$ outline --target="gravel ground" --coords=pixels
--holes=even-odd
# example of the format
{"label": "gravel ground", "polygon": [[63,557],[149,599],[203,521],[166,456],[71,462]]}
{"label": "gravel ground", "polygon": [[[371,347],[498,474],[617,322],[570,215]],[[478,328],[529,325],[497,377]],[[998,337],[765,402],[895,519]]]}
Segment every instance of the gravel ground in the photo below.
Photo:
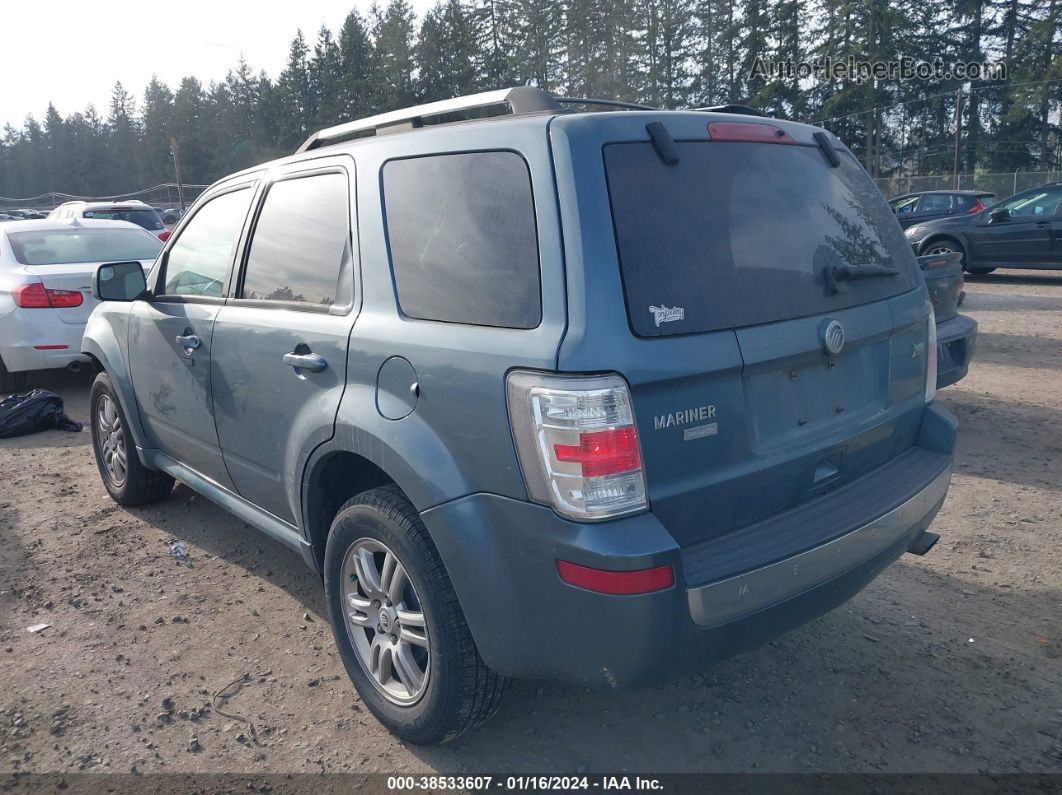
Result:
{"label": "gravel ground", "polygon": [[[647,690],[596,693],[548,682],[517,682],[492,723],[442,748],[407,747],[382,730],[357,699],[334,650],[318,581],[297,557],[180,485],[165,504],[125,511],[107,499],[93,464],[88,433],[49,432],[0,442],[0,771],[469,772],[811,772],[1062,772],[1062,274],[998,273],[970,282],[964,311],[979,320],[981,333],[975,365],[967,379],[940,396],[962,421],[956,470],[949,499],[933,527],[943,538],[927,558],[906,556],[843,608],[781,639],[692,677]],[[64,395],[70,415],[86,421],[89,378],[63,374],[36,380]],[[168,552],[174,540],[185,542],[190,558],[178,562]],[[247,674],[219,700],[213,694]],[[51,626],[33,634],[26,628],[40,622]]]}

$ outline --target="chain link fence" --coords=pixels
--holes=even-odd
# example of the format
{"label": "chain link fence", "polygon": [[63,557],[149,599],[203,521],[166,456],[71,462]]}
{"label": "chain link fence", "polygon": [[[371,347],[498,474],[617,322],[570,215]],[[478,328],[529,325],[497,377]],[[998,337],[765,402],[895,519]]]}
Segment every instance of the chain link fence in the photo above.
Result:
{"label": "chain link fence", "polygon": [[932,190],[949,190],[957,188],[965,190],[978,190],[994,193],[997,199],[1002,199],[1014,194],[1045,183],[1062,181],[1062,171],[1039,171],[1037,172],[1008,172],[960,174],[957,186],[955,175],[908,175],[880,178],[874,180],[885,197],[890,198],[908,193]]}
{"label": "chain link fence", "polygon": [[[83,196],[52,192],[33,197],[13,198],[0,196],[0,208],[50,210],[67,201],[120,201],[139,200],[154,207],[169,208],[180,208],[180,198],[176,183],[165,183],[131,193],[106,196]],[[190,185],[186,184],[180,187],[187,208],[209,185]]]}

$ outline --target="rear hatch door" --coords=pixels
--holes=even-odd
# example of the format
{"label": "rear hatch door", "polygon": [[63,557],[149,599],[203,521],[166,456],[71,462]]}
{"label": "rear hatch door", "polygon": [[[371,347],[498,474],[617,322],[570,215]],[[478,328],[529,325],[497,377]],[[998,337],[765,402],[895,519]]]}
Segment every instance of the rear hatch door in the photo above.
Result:
{"label": "rear hatch door", "polygon": [[[924,403],[926,308],[917,266],[897,222],[872,181],[847,151],[838,150],[838,165],[812,140],[802,143],[769,124],[770,132],[754,131],[753,140],[675,140],[678,162],[669,165],[650,141],[604,144],[603,156],[632,344],[623,372],[631,385],[652,509],[682,546],[721,535],[816,497],[872,471],[914,444]],[[863,275],[838,280],[839,269]]]}

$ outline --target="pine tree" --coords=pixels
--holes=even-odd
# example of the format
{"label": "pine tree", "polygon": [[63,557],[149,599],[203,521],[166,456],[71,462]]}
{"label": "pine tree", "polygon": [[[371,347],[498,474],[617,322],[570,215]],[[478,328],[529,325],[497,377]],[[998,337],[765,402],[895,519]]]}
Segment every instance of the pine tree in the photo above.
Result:
{"label": "pine tree", "polygon": [[377,80],[375,54],[366,24],[357,10],[352,10],[347,16],[340,30],[338,42],[340,65],[340,101],[341,105],[340,120],[345,121],[370,115],[378,110],[374,104],[374,86]]}
{"label": "pine tree", "polygon": [[372,10],[374,47],[377,65],[375,84],[375,105],[380,110],[391,110],[411,105],[415,102],[415,91],[413,79],[414,14],[407,0],[390,0],[384,12],[374,5]]}
{"label": "pine tree", "polygon": [[278,79],[279,121],[278,142],[283,149],[293,150],[307,137],[317,116],[316,98],[313,94],[308,59],[308,48],[300,29],[290,45],[288,63]]}

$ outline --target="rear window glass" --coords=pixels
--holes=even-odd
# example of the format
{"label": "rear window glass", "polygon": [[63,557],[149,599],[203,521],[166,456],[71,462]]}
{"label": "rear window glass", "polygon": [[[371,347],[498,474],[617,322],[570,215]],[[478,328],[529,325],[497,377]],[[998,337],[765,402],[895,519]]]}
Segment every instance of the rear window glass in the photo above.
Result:
{"label": "rear window glass", "polygon": [[[702,332],[758,324],[818,314],[888,297],[915,288],[918,278],[912,253],[890,208],[863,169],[846,153],[838,167],[831,168],[817,147],[723,142],[678,142],[679,164],[666,166],[649,142],[605,145],[604,157],[628,312],[632,328],[639,337]],[[848,290],[830,295],[822,278],[826,265],[869,263],[899,267],[899,275],[844,282]]]}
{"label": "rear window glass", "polygon": [[57,230],[13,232],[8,235],[16,260],[23,265],[45,265],[69,263],[139,260],[154,260],[163,245],[159,240],[145,232],[133,228],[117,229],[91,229],[83,227]]}
{"label": "rear window glass", "polygon": [[382,170],[389,242],[399,302],[403,314],[412,318],[497,327],[534,328],[541,320],[539,261],[530,175],[524,160],[513,152],[482,152],[423,157],[389,161]]}
{"label": "rear window glass", "polygon": [[147,230],[158,231],[165,228],[160,216],[154,209],[93,209],[82,212],[84,218],[118,220],[131,222]]}
{"label": "rear window glass", "polygon": [[351,238],[349,222],[349,190],[346,176],[338,172],[282,180],[270,188],[254,232],[247,261],[241,298],[330,305],[335,303],[341,267],[351,260]]}

